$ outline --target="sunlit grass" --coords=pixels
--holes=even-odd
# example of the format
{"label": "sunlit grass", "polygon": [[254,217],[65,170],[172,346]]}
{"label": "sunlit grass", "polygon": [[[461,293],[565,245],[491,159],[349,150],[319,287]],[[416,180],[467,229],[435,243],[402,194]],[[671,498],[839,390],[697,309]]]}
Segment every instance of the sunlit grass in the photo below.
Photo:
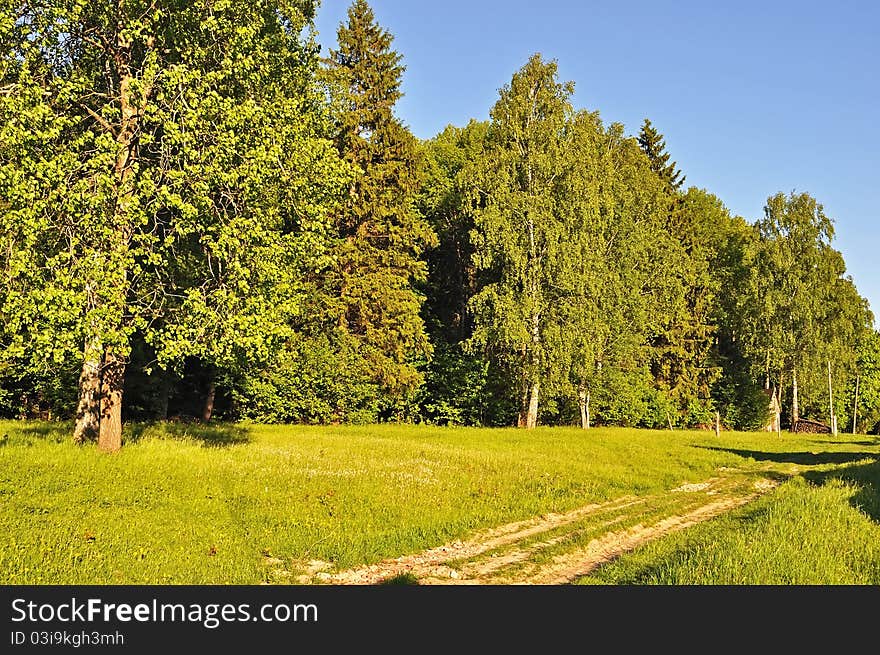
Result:
{"label": "sunlit grass", "polygon": [[880,477],[880,467],[875,461],[857,464],[829,474],[793,478],[773,494],[728,515],[648,544],[592,575],[578,581],[583,584],[746,585],[849,585],[880,584],[880,515],[876,514]]}
{"label": "sunlit grass", "polygon": [[[0,422],[0,576],[4,583],[242,584],[294,581],[272,576],[268,561],[295,573],[297,564],[316,558],[344,568],[431,547],[476,530],[547,512],[562,512],[584,504],[632,494],[644,495],[711,478],[719,467],[789,470],[801,465],[787,460],[793,452],[821,473],[878,451],[877,447],[853,443],[829,444],[790,435],[723,433],[720,439],[706,432],[547,428],[532,431],[404,426],[333,427],[156,425],[127,427],[127,443],[119,455],[104,456],[94,446],[76,447],[69,440],[70,425]],[[769,462],[761,453],[781,454]],[[820,453],[838,453],[825,461]]]}

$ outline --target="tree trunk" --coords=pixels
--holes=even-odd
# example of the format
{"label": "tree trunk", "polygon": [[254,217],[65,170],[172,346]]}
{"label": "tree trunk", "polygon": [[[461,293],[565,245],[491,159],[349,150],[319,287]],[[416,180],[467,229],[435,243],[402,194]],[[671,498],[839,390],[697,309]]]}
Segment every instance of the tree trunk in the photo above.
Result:
{"label": "tree trunk", "polygon": [[772,431],[773,431],[780,435],[781,431],[782,403],[780,389],[774,387],[772,391],[772,397],[774,402]]}
{"label": "tree trunk", "polygon": [[828,377],[829,401],[829,409],[830,423],[833,435],[837,436],[838,433],[837,428],[837,418],[834,409],[831,363],[829,359],[827,363]]}
{"label": "tree trunk", "polygon": [[84,350],[84,360],[81,374],[79,380],[79,400],[76,413],[73,439],[75,443],[80,444],[97,439],[100,427],[100,394],[101,348],[97,340],[86,343]]}
{"label": "tree trunk", "polygon": [[[111,322],[107,333],[87,344],[82,375],[80,379],[80,399],[74,432],[74,440],[83,441],[96,429],[99,449],[109,452],[116,452],[121,446],[121,406],[126,362],[113,347],[104,346],[102,354],[102,342],[110,342],[112,330],[124,327],[128,272],[120,262],[125,262],[132,234],[131,219],[128,215],[134,199],[136,188],[135,172],[140,118],[143,114],[152,91],[152,80],[136,80],[132,72],[132,36],[126,29],[121,17],[125,15],[124,0],[117,0],[117,9],[120,17],[114,42],[105,41],[104,45],[111,57],[118,81],[115,99],[119,105],[119,114],[115,126],[93,113],[105,134],[114,138],[117,148],[113,169],[115,189],[115,205],[112,217],[108,217],[113,232],[105,247],[108,255],[106,261],[119,268],[109,270],[104,289],[112,299],[103,301],[102,309],[107,316],[115,316],[115,323]],[[148,35],[145,40],[147,50],[153,50],[154,38]],[[98,409],[96,422],[94,409],[97,404]]]}
{"label": "tree trunk", "polygon": [[528,410],[526,418],[526,429],[534,429],[537,425],[538,404],[539,398],[539,383],[536,382],[531,385],[530,390]]}
{"label": "tree trunk", "polygon": [[524,382],[523,387],[520,410],[517,421],[517,428],[526,428],[528,420],[529,385]]}
{"label": "tree trunk", "polygon": [[582,387],[578,391],[578,396],[580,412],[581,422],[581,428],[585,430],[588,429],[587,412],[586,408],[587,396],[586,390]]}
{"label": "tree trunk", "polygon": [[590,394],[584,387],[580,387],[578,392],[581,420],[581,427],[586,430],[590,429]]}
{"label": "tree trunk", "polygon": [[169,401],[171,383],[170,374],[164,371],[161,374],[160,392],[157,416],[159,420],[167,421],[168,417]]}
{"label": "tree trunk", "polygon": [[791,430],[794,431],[797,429],[797,425],[799,418],[798,382],[797,379],[797,370],[793,368],[792,389],[792,408],[791,412],[792,420]]}
{"label": "tree trunk", "polygon": [[[137,157],[137,140],[139,125],[139,116],[151,91],[150,84],[135,90],[136,82],[129,68],[131,58],[130,37],[120,31],[117,35],[115,60],[119,82],[120,121],[116,138],[117,152],[114,167],[116,190],[116,200],[113,219],[115,229],[109,246],[115,253],[122,254],[128,252],[131,236],[130,220],[128,215],[135,193],[134,167]],[[123,386],[126,362],[112,346],[105,349],[101,381],[101,405],[98,447],[105,452],[116,452],[122,447],[122,406]],[[117,327],[122,327],[124,320],[128,271],[123,268],[117,272],[115,296],[108,306],[108,311],[115,311],[118,320]],[[147,48],[152,48],[152,38],[147,38]]]}
{"label": "tree trunk", "polygon": [[777,393],[780,406],[780,411],[782,412],[783,401],[784,395],[784,377],[780,372]]}
{"label": "tree trunk", "polygon": [[125,363],[124,359],[118,356],[112,349],[108,348],[105,352],[103,369],[101,379],[101,419],[98,445],[99,449],[105,452],[116,452],[121,448],[122,434],[122,421],[121,414]]}
{"label": "tree trunk", "polygon": [[784,377],[782,373],[780,373],[778,382],[777,393],[778,405],[779,409],[778,413],[779,419],[779,432],[781,436],[781,422],[783,414],[784,382]]}
{"label": "tree trunk", "polygon": [[852,433],[854,436],[857,432],[858,401],[859,399],[859,389],[860,377],[861,376],[857,375],[856,380],[855,392],[855,396],[853,408],[853,414]]}
{"label": "tree trunk", "polygon": [[216,386],[213,380],[209,384],[203,408],[202,419],[205,422],[209,422],[212,417],[216,392]]}

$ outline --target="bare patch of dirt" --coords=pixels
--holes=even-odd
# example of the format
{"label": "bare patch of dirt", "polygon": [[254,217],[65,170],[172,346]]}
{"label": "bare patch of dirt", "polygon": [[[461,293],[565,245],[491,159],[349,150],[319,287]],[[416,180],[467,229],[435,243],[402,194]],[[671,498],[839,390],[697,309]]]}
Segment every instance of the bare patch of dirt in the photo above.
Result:
{"label": "bare patch of dirt", "polygon": [[698,492],[708,490],[714,481],[714,479],[709,481],[698,483],[685,484],[671,490],[672,493],[687,492]]}
{"label": "bare patch of dirt", "polygon": [[[536,543],[526,548],[515,550],[477,562],[468,562],[460,569],[465,578],[484,578],[491,575],[500,570],[511,565],[527,561],[531,555],[546,548],[553,547],[571,537],[568,533]],[[614,519],[601,524],[598,529],[608,528],[625,520],[626,516],[619,516]]]}

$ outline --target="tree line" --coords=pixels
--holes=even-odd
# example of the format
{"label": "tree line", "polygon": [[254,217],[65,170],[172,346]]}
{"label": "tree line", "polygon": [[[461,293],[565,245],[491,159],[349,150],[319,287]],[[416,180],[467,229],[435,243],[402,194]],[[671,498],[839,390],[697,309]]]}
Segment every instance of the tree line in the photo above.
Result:
{"label": "tree line", "polygon": [[657,128],[646,119],[637,137],[572,104],[573,84],[559,80],[556,63],[535,55],[503,86],[487,120],[449,127],[432,139],[418,141],[395,114],[405,66],[365,0],[355,0],[337,34],[338,45],[323,57],[312,30],[317,3],[311,0],[115,0],[8,0],[0,12],[0,414],[74,419],[74,439],[112,451],[121,445],[122,421],[185,417],[311,423],[406,421],[469,425],[599,424],[674,428],[711,424],[716,414],[731,428],[754,429],[766,426],[771,396],[783,404],[788,426],[806,417],[872,431],[880,420],[880,343],[867,302],[858,293],[833,242],[834,225],[818,201],[803,191],[772,195],[756,222],[732,215],[714,194],[685,184]]}

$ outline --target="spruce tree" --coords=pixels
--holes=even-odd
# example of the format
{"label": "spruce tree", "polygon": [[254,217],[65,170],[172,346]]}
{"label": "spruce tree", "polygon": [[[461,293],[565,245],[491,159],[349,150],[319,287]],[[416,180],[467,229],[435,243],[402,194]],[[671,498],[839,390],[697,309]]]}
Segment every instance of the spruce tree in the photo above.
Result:
{"label": "spruce tree", "polygon": [[339,111],[336,141],[340,155],[358,171],[336,223],[340,242],[336,255],[334,311],[337,330],[345,348],[362,358],[376,381],[394,402],[418,386],[422,380],[416,364],[430,355],[430,346],[420,314],[422,299],[412,285],[427,275],[422,252],[437,241],[432,229],[415,208],[421,182],[421,170],[416,139],[394,114],[394,106],[402,94],[400,89],[403,70],[400,55],[392,49],[393,36],[379,25],[367,1],[356,0],[348,10],[348,21],[338,28],[338,50],[331,50],[327,61],[329,82],[337,97]]}
{"label": "spruce tree", "polygon": [[646,118],[642,126],[638,139],[639,145],[650,161],[652,170],[668,185],[671,190],[680,190],[686,178],[682,174],[680,170],[676,170],[677,162],[669,163],[670,155],[666,150],[665,140],[652,124],[650,120]]}
{"label": "spruce tree", "polygon": [[710,262],[718,231],[726,224],[717,216],[718,210],[713,199],[694,187],[685,193],[680,190],[686,178],[670,159],[663,135],[657,131],[649,119],[645,119],[638,138],[639,145],[649,161],[651,169],[661,181],[669,198],[666,230],[682,247],[678,270],[685,293],[678,305],[665,315],[664,325],[651,341],[652,351],[652,371],[656,389],[670,401],[678,415],[675,420],[687,424],[708,421],[711,416],[710,390],[720,371],[713,363],[714,330],[709,315],[714,297],[716,280],[711,274]]}

